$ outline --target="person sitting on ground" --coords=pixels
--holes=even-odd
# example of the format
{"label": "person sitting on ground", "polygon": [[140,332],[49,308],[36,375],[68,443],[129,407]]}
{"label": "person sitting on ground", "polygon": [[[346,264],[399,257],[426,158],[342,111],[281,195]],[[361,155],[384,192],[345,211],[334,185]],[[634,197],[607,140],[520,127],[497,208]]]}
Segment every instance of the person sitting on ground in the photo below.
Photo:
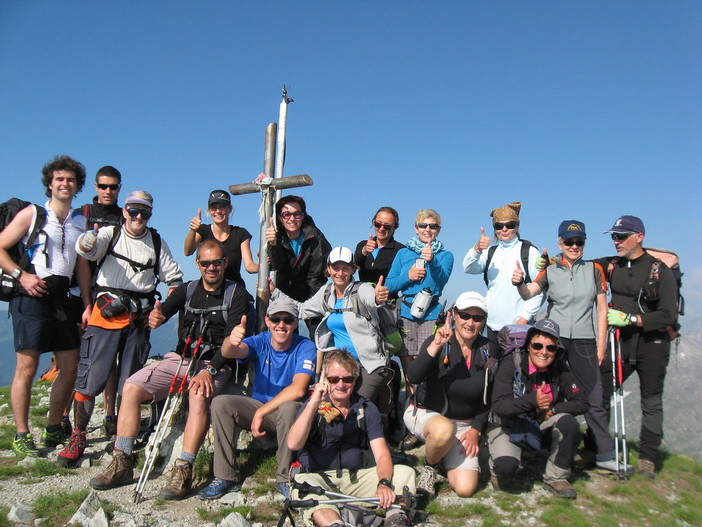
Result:
{"label": "person sitting on ground", "polygon": [[247,359],[252,360],[255,377],[251,397],[237,395],[221,394],[214,398],[211,405],[211,418],[215,439],[214,462],[214,479],[209,486],[199,492],[198,497],[204,500],[218,499],[231,490],[240,478],[236,465],[236,426],[250,431],[254,437],[262,437],[268,433],[275,434],[278,446],[277,453],[276,489],[287,498],[288,494],[289,470],[292,459],[292,454],[286,442],[287,433],[294,420],[302,398],[307,394],[308,387],[314,378],[316,350],[311,340],[294,333],[297,326],[297,305],[288,299],[280,298],[270,302],[265,319],[268,331],[246,338],[245,320],[231,332],[228,346],[221,351],[226,358]]}
{"label": "person sitting on ground", "polygon": [[[559,497],[570,499],[576,499],[576,490],[568,483],[574,451],[580,439],[579,426],[575,416],[585,413],[589,408],[586,391],[580,388],[562,360],[557,360],[557,355],[565,351],[559,339],[560,328],[553,320],[546,318],[539,321],[527,331],[524,347],[502,358],[495,377],[492,398],[492,410],[499,421],[488,430],[488,440],[493,487],[497,490],[503,490],[520,466],[522,449],[536,449],[547,446],[550,439],[550,452],[543,478],[543,488]],[[517,432],[528,419],[531,426],[527,426],[527,437],[517,437]]]}
{"label": "person sitting on ground", "polygon": [[[202,336],[203,340],[196,359],[197,363],[188,385],[188,415],[185,425],[182,450],[174,465],[169,483],[159,493],[164,499],[181,499],[189,494],[192,483],[192,468],[197,453],[204,440],[209,424],[208,411],[211,398],[220,391],[232,375],[230,366],[221,355],[220,348],[227,349],[230,345],[227,337],[238,327],[248,310],[248,293],[241,285],[224,279],[226,261],[221,244],[213,239],[201,243],[196,252],[196,262],[202,278],[184,284],[175,289],[162,304],[158,303],[149,316],[149,326],[155,330],[182,309],[182,332],[175,352],[168,352],[162,360],[154,362],[128,378],[124,385],[122,400],[118,416],[117,431],[113,460],[104,473],[90,480],[90,486],[98,490],[104,490],[132,482],[135,459],[133,450],[140,423],[140,404],[166,399],[175,374],[179,373],[177,380],[178,385],[189,369],[196,341]],[[178,367],[183,351],[186,357],[179,371]],[[186,340],[192,332],[191,343],[186,350]],[[200,332],[207,321],[204,335]]]}
{"label": "person sitting on ground", "polygon": [[426,464],[423,468],[417,486],[419,491],[433,497],[438,465],[443,459],[450,487],[461,497],[471,497],[478,487],[479,470],[478,455],[480,438],[486,429],[489,403],[488,378],[486,374],[492,365],[497,365],[498,348],[481,335],[487,316],[487,306],[484,298],[478,292],[467,292],[460,295],[447,315],[445,324],[436,330],[435,336],[424,343],[417,358],[410,367],[408,375],[411,382],[418,385],[412,401],[405,412],[404,418],[408,431],[425,442]]}
{"label": "person sitting on ground", "polygon": [[[325,354],[322,379],[316,386],[309,400],[302,407],[288,434],[288,448],[298,451],[302,472],[295,476],[292,491],[293,499],[300,499],[300,485],[306,484],[359,497],[378,497],[380,507],[387,509],[384,525],[390,527],[410,525],[407,515],[399,508],[388,508],[399,499],[396,493],[415,493],[415,476],[413,468],[403,465],[393,465],[392,458],[385,440],[378,410],[371,402],[355,393],[355,384],[360,374],[360,364],[347,351],[333,350]],[[336,506],[324,503],[328,497],[310,492],[303,497],[321,501],[318,505],[303,509],[304,523],[309,526],[341,527],[345,525]],[[371,455],[374,461],[368,464],[363,462]]]}

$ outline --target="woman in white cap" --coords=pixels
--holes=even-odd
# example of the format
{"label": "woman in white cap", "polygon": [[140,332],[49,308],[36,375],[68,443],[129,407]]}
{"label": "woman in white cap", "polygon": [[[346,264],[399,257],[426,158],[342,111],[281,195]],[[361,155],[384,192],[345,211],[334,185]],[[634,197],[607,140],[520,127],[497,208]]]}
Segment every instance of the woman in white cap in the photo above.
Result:
{"label": "woman in white cap", "polygon": [[[357,383],[358,393],[369,400],[375,402],[382,386],[389,379],[388,356],[385,352],[382,336],[379,329],[378,306],[387,300],[388,292],[381,277],[375,287],[366,283],[353,281],[353,276],[357,269],[350,249],[345,247],[335,247],[328,255],[326,273],[333,282],[321,288],[309,299],[303,302],[298,302],[300,320],[323,317],[316,329],[314,336],[318,351],[317,373],[321,372],[322,355],[326,350],[339,349],[346,350],[361,363],[361,375]],[[271,284],[272,299],[287,295]]]}
{"label": "woman in white cap", "polygon": [[408,431],[425,442],[426,463],[419,476],[417,490],[433,497],[438,465],[443,459],[449,484],[460,497],[471,497],[477,489],[479,473],[478,455],[480,438],[486,428],[490,397],[487,374],[497,363],[498,348],[481,335],[488,313],[484,297],[476,292],[465,292],[459,296],[447,315],[445,325],[438,328],[434,336],[424,342],[417,357],[409,368],[408,375],[411,382],[418,385],[411,402],[403,415]]}
{"label": "woman in white cap", "polygon": [[191,256],[201,242],[210,239],[217,240],[222,244],[227,261],[227,267],[225,273],[225,278],[239,283],[246,287],[240,272],[242,261],[246,271],[251,274],[258,273],[258,265],[253,259],[250,244],[252,236],[245,228],[228,224],[233,210],[229,193],[224,190],[213,190],[210,194],[208,200],[208,213],[214,222],[210,225],[202,222],[202,210],[198,208],[197,215],[190,220],[190,228],[186,236],[184,244],[184,255]]}

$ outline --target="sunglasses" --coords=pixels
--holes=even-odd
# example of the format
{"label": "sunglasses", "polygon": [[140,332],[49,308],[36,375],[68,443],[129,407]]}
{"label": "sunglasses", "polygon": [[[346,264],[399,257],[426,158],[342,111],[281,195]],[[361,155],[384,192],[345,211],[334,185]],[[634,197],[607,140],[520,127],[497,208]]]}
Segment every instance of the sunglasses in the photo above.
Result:
{"label": "sunglasses", "polygon": [[[535,350],[539,351],[543,349],[545,344],[538,342],[535,343],[530,343],[530,346]],[[557,345],[550,344],[545,346],[547,351],[553,353],[557,352],[558,348]]]}
{"label": "sunglasses", "polygon": [[120,189],[121,185],[119,184],[106,184],[98,183],[97,186],[100,190],[105,190],[109,189],[110,190],[116,190]]}
{"label": "sunglasses", "polygon": [[142,218],[142,219],[147,220],[152,216],[152,212],[146,210],[133,208],[127,209],[127,211],[129,216],[133,219],[137,218],[140,214]]}
{"label": "sunglasses", "polygon": [[292,325],[296,320],[296,318],[292,317],[285,317],[277,316],[273,315],[275,316],[270,316],[269,319],[273,324],[277,324],[281,322],[282,322],[287,325]]}
{"label": "sunglasses", "polygon": [[222,266],[224,262],[224,258],[218,258],[220,259],[210,260],[199,260],[200,267],[207,268],[213,265],[216,267],[220,267]]}
{"label": "sunglasses", "polygon": [[630,233],[611,233],[611,239],[615,241],[622,241],[626,239],[633,234],[635,233],[631,232],[628,232]]}
{"label": "sunglasses", "polygon": [[437,230],[441,228],[441,226],[437,223],[419,223],[415,225],[417,228],[424,229],[428,228],[431,230]]}
{"label": "sunglasses", "polygon": [[515,229],[518,224],[517,222],[511,221],[512,222],[499,223],[495,223],[494,226],[494,230],[501,230],[506,227],[506,228],[510,230]]}
{"label": "sunglasses", "polygon": [[462,320],[473,320],[478,323],[482,322],[486,319],[486,315],[472,314],[456,310],[453,312]]}
{"label": "sunglasses", "polygon": [[564,241],[563,242],[564,245],[569,247],[573,246],[582,247],[585,245],[585,241],[581,239],[569,239]]}
{"label": "sunglasses", "polygon": [[298,219],[304,215],[304,212],[298,211],[293,212],[285,211],[280,214],[280,215],[283,219],[287,220],[293,217],[296,219]]}
{"label": "sunglasses", "polygon": [[378,222],[373,222],[374,227],[377,229],[392,230],[393,228],[393,226],[391,225],[385,224]]}
{"label": "sunglasses", "polygon": [[337,384],[341,381],[342,381],[346,384],[350,384],[354,382],[356,379],[356,377],[351,375],[352,376],[345,376],[341,377],[337,376],[331,376],[326,378],[327,382],[331,384]]}

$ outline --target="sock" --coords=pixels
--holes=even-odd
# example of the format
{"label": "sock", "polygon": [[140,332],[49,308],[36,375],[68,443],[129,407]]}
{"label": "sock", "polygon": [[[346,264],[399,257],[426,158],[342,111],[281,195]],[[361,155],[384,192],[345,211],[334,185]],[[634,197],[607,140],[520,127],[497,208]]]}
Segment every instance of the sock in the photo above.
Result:
{"label": "sock", "polygon": [[19,439],[25,437],[26,437],[30,434],[27,432],[23,432],[25,433],[16,433],[15,438],[15,439]]}
{"label": "sock", "polygon": [[125,454],[125,455],[129,456],[133,453],[133,449],[135,441],[135,437],[129,437],[117,436],[115,442],[115,449],[119,450]]}
{"label": "sock", "polygon": [[180,460],[186,461],[191,465],[195,464],[194,463],[196,458],[196,454],[194,454],[181,450],[181,452],[178,458]]}
{"label": "sock", "polygon": [[55,433],[61,430],[61,424],[58,424],[54,425],[47,425],[46,427],[46,431],[49,433]]}

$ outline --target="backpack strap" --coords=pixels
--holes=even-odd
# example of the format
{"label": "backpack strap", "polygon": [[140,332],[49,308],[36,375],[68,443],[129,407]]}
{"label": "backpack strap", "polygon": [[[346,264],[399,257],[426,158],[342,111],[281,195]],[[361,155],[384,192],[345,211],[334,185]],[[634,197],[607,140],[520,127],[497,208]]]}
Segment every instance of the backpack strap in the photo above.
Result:
{"label": "backpack strap", "polygon": [[[25,246],[25,250],[17,263],[20,268],[25,269],[29,268],[35,250],[36,250],[35,244],[39,235],[43,233],[46,238],[46,234],[43,228],[47,218],[47,212],[45,208],[38,205],[32,204],[33,209],[33,218],[32,223],[30,226],[28,237]],[[43,249],[47,257],[47,267],[48,265],[48,253]]]}
{"label": "backpack strap", "polygon": [[[524,274],[524,283],[530,283],[531,279],[529,271],[529,252],[530,248],[535,246],[528,240],[519,239],[522,243],[520,250],[520,257]],[[497,248],[497,244],[488,248],[488,253],[483,273],[483,277],[486,287],[489,283],[488,278],[488,269],[491,261]]]}

